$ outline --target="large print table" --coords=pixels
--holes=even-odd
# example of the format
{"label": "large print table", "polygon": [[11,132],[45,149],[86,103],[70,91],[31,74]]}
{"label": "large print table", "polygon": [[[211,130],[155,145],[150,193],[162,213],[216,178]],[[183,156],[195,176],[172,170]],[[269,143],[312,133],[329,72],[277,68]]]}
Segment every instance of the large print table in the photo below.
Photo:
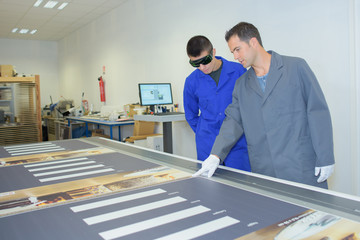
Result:
{"label": "large print table", "polygon": [[220,166],[213,178],[190,177],[200,166],[201,162],[162,152],[147,149],[103,138],[82,138],[76,139],[0,147],[0,239],[89,239],[224,239],[253,240],[278,239],[358,239],[360,232],[360,199],[356,197],[249,173]]}
{"label": "large print table", "polygon": [[118,127],[119,142],[120,140],[121,142],[121,131],[120,127],[126,125],[134,125],[134,121],[133,120],[119,121],[111,121],[99,119],[88,117],[67,117],[69,127],[72,120],[73,121],[84,122],[85,124],[85,133],[87,137],[91,136],[89,133],[88,128],[88,124],[94,124],[98,125],[98,129],[100,125],[107,126],[110,128],[110,139],[113,139],[113,127]]}

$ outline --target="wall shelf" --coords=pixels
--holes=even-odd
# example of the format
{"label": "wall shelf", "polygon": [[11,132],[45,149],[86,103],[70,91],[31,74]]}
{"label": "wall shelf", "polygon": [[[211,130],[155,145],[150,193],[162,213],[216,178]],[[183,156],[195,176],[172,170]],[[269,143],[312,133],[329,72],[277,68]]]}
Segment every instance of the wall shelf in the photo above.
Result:
{"label": "wall shelf", "polygon": [[[40,98],[40,78],[38,74],[32,77],[0,77],[0,91],[3,90],[9,89],[13,92],[11,98],[7,97],[6,99],[0,100],[0,107],[7,104],[10,106],[10,114],[7,112],[11,119],[8,123],[0,124],[0,145],[7,145],[21,143],[39,142],[42,141],[41,107]],[[5,84],[9,84],[10,85],[2,86]]]}

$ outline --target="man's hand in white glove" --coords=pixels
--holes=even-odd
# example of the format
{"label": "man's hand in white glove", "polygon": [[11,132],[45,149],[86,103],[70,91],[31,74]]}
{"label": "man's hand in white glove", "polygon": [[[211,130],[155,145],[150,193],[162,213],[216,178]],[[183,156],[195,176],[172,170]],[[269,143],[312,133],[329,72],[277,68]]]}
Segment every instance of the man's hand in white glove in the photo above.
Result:
{"label": "man's hand in white glove", "polygon": [[201,169],[192,175],[194,177],[196,177],[200,175],[204,175],[210,178],[212,176],[219,165],[220,161],[219,157],[218,157],[215,155],[211,154],[208,158],[203,161]]}
{"label": "man's hand in white glove", "polygon": [[320,175],[317,181],[318,183],[323,182],[329,178],[333,172],[334,170],[334,164],[332,165],[330,165],[322,167],[315,167],[315,176],[318,176],[320,172]]}

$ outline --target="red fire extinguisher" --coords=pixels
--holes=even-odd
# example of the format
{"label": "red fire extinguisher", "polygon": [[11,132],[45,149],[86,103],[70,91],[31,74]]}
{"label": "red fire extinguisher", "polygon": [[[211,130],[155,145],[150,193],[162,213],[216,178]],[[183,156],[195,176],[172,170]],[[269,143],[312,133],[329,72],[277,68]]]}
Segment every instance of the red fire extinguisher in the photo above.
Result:
{"label": "red fire extinguisher", "polygon": [[99,83],[100,93],[100,98],[101,102],[105,102],[105,91],[104,82],[102,78],[102,77],[101,75],[98,79]]}

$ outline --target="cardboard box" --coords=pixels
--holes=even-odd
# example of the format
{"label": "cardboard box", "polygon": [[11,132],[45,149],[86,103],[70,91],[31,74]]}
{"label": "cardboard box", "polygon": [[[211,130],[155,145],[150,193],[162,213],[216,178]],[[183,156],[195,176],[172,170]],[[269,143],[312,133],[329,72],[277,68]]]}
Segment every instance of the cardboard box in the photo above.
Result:
{"label": "cardboard box", "polygon": [[163,136],[160,134],[154,134],[150,136],[149,135],[137,136],[133,136],[127,139],[126,138],[126,142],[134,143],[134,145],[152,149],[160,151],[163,151]]}
{"label": "cardboard box", "polygon": [[134,141],[139,140],[145,140],[149,137],[163,135],[161,134],[146,134],[148,135],[144,135],[132,136],[128,137],[124,140],[127,142],[134,143]]}
{"label": "cardboard box", "polygon": [[146,139],[142,139],[144,140],[136,140],[134,141],[134,145],[147,148],[147,143]]}
{"label": "cardboard box", "polygon": [[136,115],[136,111],[133,110],[136,108],[140,108],[142,107],[138,104],[131,104],[130,106],[129,117],[133,118],[134,115]]}
{"label": "cardboard box", "polygon": [[163,136],[161,135],[157,135],[159,136],[150,136],[146,138],[147,142],[147,147],[152,149],[160,151],[164,151],[163,144]]}
{"label": "cardboard box", "polygon": [[0,73],[1,77],[13,77],[14,73],[13,66],[11,65],[0,65]]}
{"label": "cardboard box", "polygon": [[155,122],[139,121],[135,121],[134,125],[133,136],[146,135],[155,133],[154,132]]}
{"label": "cardboard box", "polygon": [[128,105],[124,105],[124,112],[126,113],[127,117],[132,118],[138,113],[133,109],[145,109],[145,113],[147,113],[147,109],[146,106],[142,106],[138,104],[126,104]]}
{"label": "cardboard box", "polygon": [[104,134],[104,129],[95,129],[91,131],[91,136],[93,137],[97,137],[110,138],[109,136]]}

